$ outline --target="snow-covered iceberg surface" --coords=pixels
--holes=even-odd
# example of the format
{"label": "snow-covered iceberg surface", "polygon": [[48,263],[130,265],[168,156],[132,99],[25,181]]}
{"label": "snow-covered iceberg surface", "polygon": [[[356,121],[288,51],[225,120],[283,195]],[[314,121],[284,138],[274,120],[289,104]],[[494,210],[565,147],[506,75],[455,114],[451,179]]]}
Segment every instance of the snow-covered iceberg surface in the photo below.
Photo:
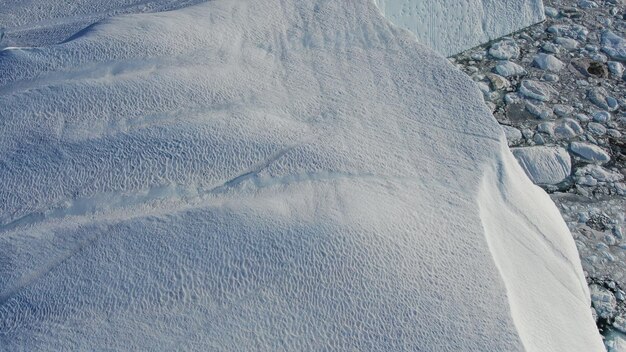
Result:
{"label": "snow-covered iceberg surface", "polygon": [[507,35],[541,21],[545,18],[542,0],[395,0],[373,0],[389,20],[399,26],[407,29],[414,33],[420,41],[430,46],[446,56],[453,55],[497,38]]}
{"label": "snow-covered iceberg surface", "polygon": [[573,240],[548,195],[532,185],[508,149],[502,131],[481,100],[481,94],[464,74],[385,20],[370,0],[218,0],[171,12],[115,17],[94,25],[61,45],[0,51],[0,346],[7,351],[86,350],[223,350],[601,351],[603,347],[589,310],[590,300]]}
{"label": "snow-covered iceberg surface", "polygon": [[166,11],[176,9],[203,2],[208,0],[70,0],[5,0],[0,2],[0,29],[6,30],[6,37],[4,43],[0,42],[0,46],[18,47],[47,45],[61,42],[97,21],[108,17],[125,14]]}

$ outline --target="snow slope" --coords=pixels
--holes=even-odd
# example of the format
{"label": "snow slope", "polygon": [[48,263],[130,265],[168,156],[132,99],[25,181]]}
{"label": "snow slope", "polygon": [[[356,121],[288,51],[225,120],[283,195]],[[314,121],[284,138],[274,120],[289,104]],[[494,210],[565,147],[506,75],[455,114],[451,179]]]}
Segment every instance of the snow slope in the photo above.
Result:
{"label": "snow slope", "polygon": [[4,46],[33,46],[53,44],[61,42],[90,25],[102,19],[116,15],[133,13],[156,12],[176,9],[206,1],[207,0],[70,0],[0,0],[0,29],[4,28],[6,36]]}
{"label": "snow slope", "polygon": [[503,132],[486,109],[474,84],[439,55],[416,43],[413,36],[386,21],[371,1],[218,0],[170,12],[113,17],[99,22],[62,44],[26,49],[9,48],[0,52],[0,319],[0,349],[11,351],[95,350],[106,346],[112,350],[193,350],[570,351],[601,351],[603,347],[590,313],[588,292],[573,240],[548,195],[532,185],[507,148]]}
{"label": "snow slope", "polygon": [[438,0],[434,1],[414,0],[374,0],[386,17],[395,24],[411,31],[423,42],[445,55],[450,56],[500,37],[507,35],[539,22],[545,18],[542,0]]}

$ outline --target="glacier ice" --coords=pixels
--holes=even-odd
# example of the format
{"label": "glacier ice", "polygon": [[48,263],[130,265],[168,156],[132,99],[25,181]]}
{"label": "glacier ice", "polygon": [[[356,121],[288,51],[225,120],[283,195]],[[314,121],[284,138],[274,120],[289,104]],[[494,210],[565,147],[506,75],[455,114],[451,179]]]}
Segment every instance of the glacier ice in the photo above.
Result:
{"label": "glacier ice", "polygon": [[545,18],[542,0],[432,0],[428,1],[420,0],[374,0],[386,17],[395,24],[414,33],[421,42],[425,43],[443,54],[449,56],[512,33],[539,22]]}
{"label": "glacier ice", "polygon": [[589,294],[573,240],[551,199],[527,178],[509,150],[503,134],[472,81],[436,53],[416,43],[413,36],[391,24],[369,0],[217,0],[168,12],[116,16],[100,21],[61,44],[0,50],[0,351],[94,350],[106,346],[112,350],[281,350],[488,351],[602,351],[602,343],[591,316]]}

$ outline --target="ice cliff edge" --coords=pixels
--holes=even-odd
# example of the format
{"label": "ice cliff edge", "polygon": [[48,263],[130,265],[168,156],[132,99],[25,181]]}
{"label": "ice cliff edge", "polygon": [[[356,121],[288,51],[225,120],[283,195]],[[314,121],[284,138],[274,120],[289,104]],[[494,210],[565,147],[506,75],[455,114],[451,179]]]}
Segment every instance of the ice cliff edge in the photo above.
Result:
{"label": "ice cliff edge", "polygon": [[545,18],[542,0],[438,0],[434,1],[414,0],[373,0],[388,19],[395,24],[412,32],[418,37],[419,41],[447,56],[455,54],[495,39],[512,33],[539,22]]}

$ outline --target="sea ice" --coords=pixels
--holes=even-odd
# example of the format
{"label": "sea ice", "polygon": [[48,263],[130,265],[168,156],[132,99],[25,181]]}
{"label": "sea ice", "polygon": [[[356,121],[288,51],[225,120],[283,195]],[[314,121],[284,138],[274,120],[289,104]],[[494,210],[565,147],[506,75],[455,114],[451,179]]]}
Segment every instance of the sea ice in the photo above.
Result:
{"label": "sea ice", "polygon": [[546,185],[558,184],[566,179],[571,174],[571,160],[567,151],[559,147],[536,146],[532,147],[513,148],[512,152],[526,173],[535,184]]}

